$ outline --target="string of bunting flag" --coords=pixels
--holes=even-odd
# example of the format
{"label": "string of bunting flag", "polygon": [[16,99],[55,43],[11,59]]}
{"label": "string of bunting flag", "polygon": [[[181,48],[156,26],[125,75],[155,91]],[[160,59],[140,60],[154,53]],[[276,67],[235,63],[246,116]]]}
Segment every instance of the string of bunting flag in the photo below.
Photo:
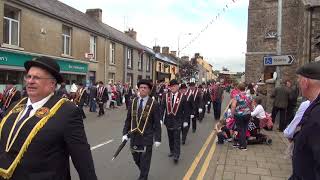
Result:
{"label": "string of bunting flag", "polygon": [[235,3],[241,0],[230,0],[222,9],[220,12],[209,21],[210,22],[206,24],[197,35],[190,40],[181,50],[182,51],[188,47],[193,43],[200,37],[202,33],[206,31],[209,27],[211,25],[220,18],[222,14],[226,12],[227,9],[229,9],[231,3]]}

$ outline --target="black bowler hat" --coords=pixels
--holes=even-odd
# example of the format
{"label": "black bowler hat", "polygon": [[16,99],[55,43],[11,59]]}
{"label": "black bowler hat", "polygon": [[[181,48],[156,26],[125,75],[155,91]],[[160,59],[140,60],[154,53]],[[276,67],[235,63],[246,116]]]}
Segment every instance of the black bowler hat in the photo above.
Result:
{"label": "black bowler hat", "polygon": [[198,88],[203,88],[203,86],[201,85],[199,85]]}
{"label": "black bowler hat", "polygon": [[149,88],[150,89],[152,89],[152,84],[150,80],[145,79],[141,79],[138,83],[137,85],[138,87],[139,88],[141,84],[147,85]]}
{"label": "black bowler hat", "polygon": [[320,62],[312,62],[307,64],[306,64],[298,69],[296,72],[298,74],[307,78],[311,79],[320,80]]}
{"label": "black bowler hat", "polygon": [[170,86],[175,85],[179,85],[179,82],[175,79],[174,79],[170,81],[169,84]]}
{"label": "black bowler hat", "polygon": [[59,83],[63,82],[63,78],[60,73],[60,67],[57,62],[53,59],[49,57],[41,56],[43,57],[38,57],[24,63],[24,66],[27,72],[30,68],[34,66],[42,68],[46,70],[56,79],[57,83]]}
{"label": "black bowler hat", "polygon": [[182,83],[184,84],[181,84],[180,89],[186,89],[187,88],[186,84]]}
{"label": "black bowler hat", "polygon": [[189,85],[189,86],[193,86],[191,87],[195,86],[195,83],[194,82],[190,82]]}

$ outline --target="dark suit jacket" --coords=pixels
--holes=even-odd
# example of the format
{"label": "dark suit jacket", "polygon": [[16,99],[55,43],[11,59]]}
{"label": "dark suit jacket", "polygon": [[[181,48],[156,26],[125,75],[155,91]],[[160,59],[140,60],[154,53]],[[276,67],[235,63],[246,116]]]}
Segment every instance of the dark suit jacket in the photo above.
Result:
{"label": "dark suit jacket", "polygon": [[193,98],[194,98],[192,94],[189,96],[189,100],[188,97],[185,95],[184,95],[186,99],[185,112],[185,121],[188,122],[190,121],[190,115],[194,115],[194,109],[193,105],[194,106],[193,102]]}
{"label": "dark suit jacket", "polygon": [[86,102],[88,95],[89,94],[85,91],[84,91],[82,96],[81,97],[80,101],[78,105],[80,106],[84,106],[85,101]]}
{"label": "dark suit jacket", "polygon": [[[71,102],[65,102],[60,108],[48,121],[38,133],[31,142],[28,148],[13,174],[11,180],[71,180],[70,173],[69,156],[70,156],[81,180],[96,180],[97,178],[95,173],[94,166],[89,144],[88,144],[84,128],[83,121],[80,115],[79,109]],[[23,131],[34,128],[26,125],[19,134],[18,138],[8,153],[5,152],[5,147],[8,137],[9,132],[13,124],[13,120],[8,119],[2,130],[0,144],[0,164],[5,163],[7,157],[15,154],[19,152],[20,148],[18,144],[22,142],[21,138],[29,135]],[[55,104],[60,98],[54,94],[43,107],[47,107],[51,104]]]}
{"label": "dark suit jacket", "polygon": [[[165,117],[164,124],[168,127],[166,128],[173,129],[177,129],[181,128],[181,126],[183,122],[187,122],[186,119],[187,114],[186,110],[187,108],[186,97],[184,96],[182,96],[180,104],[178,109],[176,115],[170,114],[168,116],[167,111],[167,105],[166,107],[167,102],[166,95],[164,95],[162,102],[162,115],[165,113]],[[169,94],[171,94],[170,92]]]}
{"label": "dark suit jacket", "polygon": [[108,92],[107,88],[105,88],[103,93],[101,101],[98,97],[99,93],[100,86],[99,88],[98,86],[97,91],[96,98],[97,102],[102,101],[104,103],[106,103],[108,99]]}
{"label": "dark suit jacket", "polygon": [[287,108],[289,100],[289,89],[283,85],[281,87],[277,87],[273,92],[271,96],[272,97],[274,98],[274,103],[272,104],[276,107],[281,108]]}
{"label": "dark suit jacket", "polygon": [[[159,107],[157,101],[154,101],[154,104],[151,110],[148,122],[147,122],[143,136],[139,133],[135,132],[130,135],[131,146],[132,145],[142,146],[153,145],[153,139],[157,142],[161,142],[161,130],[160,117],[161,119]],[[131,129],[131,112],[132,108],[130,107],[128,110],[127,116],[123,130],[123,135],[128,134],[128,133]]]}

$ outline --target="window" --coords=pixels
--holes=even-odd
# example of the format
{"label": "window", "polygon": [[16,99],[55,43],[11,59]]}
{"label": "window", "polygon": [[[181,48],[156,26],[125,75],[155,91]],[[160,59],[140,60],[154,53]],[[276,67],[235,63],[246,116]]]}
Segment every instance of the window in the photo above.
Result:
{"label": "window", "polygon": [[63,25],[62,28],[62,51],[64,55],[69,55],[70,57],[71,53],[71,28],[67,26]]}
{"label": "window", "polygon": [[109,73],[109,84],[111,82],[113,85],[115,81],[115,73]]}
{"label": "window", "polygon": [[91,34],[90,39],[90,53],[93,54],[93,58],[89,60],[96,60],[94,61],[98,60],[96,58],[96,51],[97,47],[96,49],[97,45],[97,42],[96,44],[97,40],[97,37],[96,36],[92,36]]}
{"label": "window", "polygon": [[146,71],[149,72],[150,72],[151,62],[151,56],[149,56],[146,63]]}
{"label": "window", "polygon": [[128,84],[132,86],[133,82],[133,75],[130,73],[128,73],[127,76],[127,80],[126,81]]}
{"label": "window", "polygon": [[145,77],[147,78],[146,79],[150,80],[151,79],[149,75]]}
{"label": "window", "polygon": [[109,63],[111,64],[115,64],[115,43],[111,42],[110,45],[110,56]]}
{"label": "window", "polygon": [[138,67],[138,70],[142,70],[143,64],[143,53],[139,53]]}
{"label": "window", "polygon": [[138,75],[137,79],[138,77],[138,81],[140,81],[142,79],[142,75]]}
{"label": "window", "polygon": [[159,62],[158,67],[159,72],[162,72],[162,63]]}
{"label": "window", "polygon": [[20,10],[17,9],[6,5],[4,7],[4,12],[3,31],[3,43],[11,45],[17,46],[21,45],[19,43],[20,23]]}
{"label": "window", "polygon": [[128,49],[127,56],[127,66],[128,68],[132,68],[132,64],[133,54],[133,49]]}

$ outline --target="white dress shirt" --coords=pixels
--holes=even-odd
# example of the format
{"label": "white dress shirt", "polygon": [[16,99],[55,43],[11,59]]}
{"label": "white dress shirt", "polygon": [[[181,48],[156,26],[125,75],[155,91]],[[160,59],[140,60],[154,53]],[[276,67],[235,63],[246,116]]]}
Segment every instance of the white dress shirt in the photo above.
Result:
{"label": "white dress shirt", "polygon": [[304,114],[304,113],[309,106],[310,105],[310,101],[308,100],[303,102],[302,102],[297,111],[294,118],[284,131],[284,136],[289,139],[292,139],[296,128],[297,126],[300,122]]}
{"label": "white dress shirt", "polygon": [[20,117],[19,121],[26,113],[29,105],[32,105],[33,109],[30,112],[30,113],[29,117],[33,116],[37,110],[41,108],[51,97],[53,94],[53,93],[48,96],[37,102],[33,103],[32,104],[30,99],[29,97],[27,101],[26,108],[25,107],[24,111]]}
{"label": "white dress shirt", "polygon": [[251,116],[254,117],[259,118],[257,119],[262,119],[266,118],[266,116],[264,108],[263,109],[262,104],[261,106],[260,104],[256,106],[253,112],[251,112]]}
{"label": "white dress shirt", "polygon": [[149,96],[147,96],[143,98],[139,97],[138,102],[138,107],[140,106],[140,102],[142,98],[143,100],[142,108],[143,110],[149,98]]}

